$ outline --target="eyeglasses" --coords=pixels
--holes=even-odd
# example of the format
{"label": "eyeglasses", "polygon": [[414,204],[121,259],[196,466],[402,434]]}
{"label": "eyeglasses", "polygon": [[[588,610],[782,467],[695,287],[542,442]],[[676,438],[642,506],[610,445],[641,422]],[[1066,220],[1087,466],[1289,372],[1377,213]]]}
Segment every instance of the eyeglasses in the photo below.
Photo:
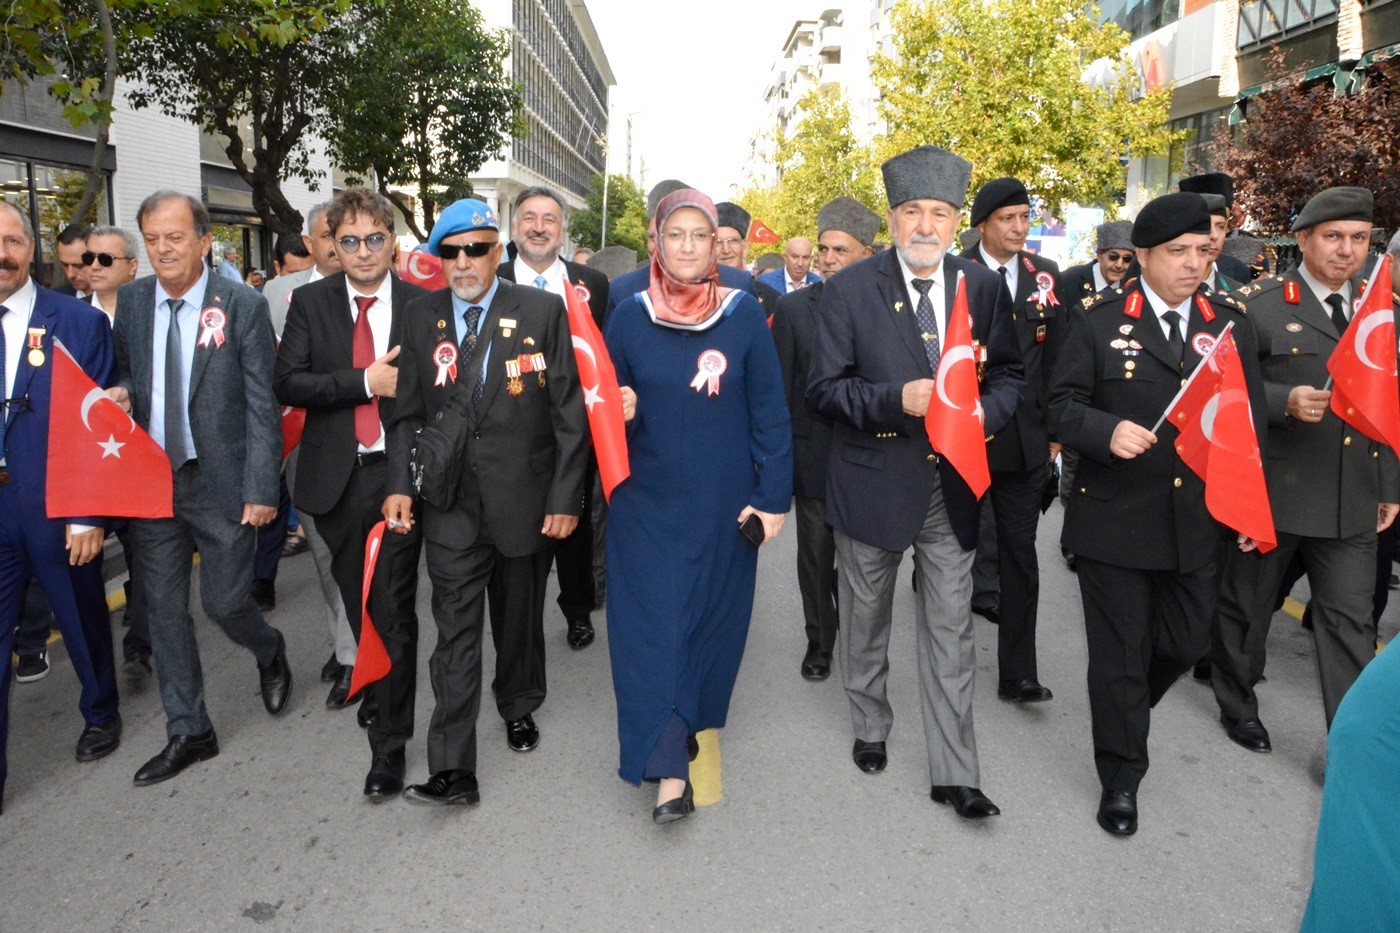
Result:
{"label": "eyeglasses", "polygon": [[441,259],[448,262],[455,261],[459,254],[464,254],[470,258],[481,258],[486,256],[499,244],[495,241],[481,241],[455,245],[443,243],[438,244],[438,252]]}
{"label": "eyeglasses", "polygon": [[1114,264],[1126,264],[1130,263],[1133,257],[1132,253],[1126,252],[1106,251],[1103,258],[1108,262]]}
{"label": "eyeglasses", "polygon": [[384,247],[388,239],[385,234],[375,233],[362,238],[357,236],[346,236],[338,238],[336,242],[347,253],[357,253],[362,243],[367,247],[371,253],[379,253]]}
{"label": "eyeglasses", "polygon": [[109,253],[96,253],[88,251],[82,254],[81,258],[83,267],[93,265],[95,262],[105,268],[111,267],[114,262],[127,260],[132,257],[119,256],[115,256]]}
{"label": "eyeglasses", "polygon": [[724,239],[716,239],[717,246],[722,249],[729,249],[736,248],[744,241],[739,238],[726,238]]}
{"label": "eyeglasses", "polygon": [[712,231],[704,230],[685,231],[672,229],[664,232],[663,235],[666,240],[674,245],[679,245],[688,240],[699,246],[706,243],[716,236]]}

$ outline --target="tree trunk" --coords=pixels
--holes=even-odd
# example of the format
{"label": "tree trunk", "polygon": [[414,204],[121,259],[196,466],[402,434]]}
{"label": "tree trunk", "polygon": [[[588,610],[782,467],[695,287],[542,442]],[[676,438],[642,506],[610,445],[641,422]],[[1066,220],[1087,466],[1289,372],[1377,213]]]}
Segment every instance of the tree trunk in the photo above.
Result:
{"label": "tree trunk", "polygon": [[86,171],[85,188],[71,219],[71,223],[81,223],[93,207],[103,187],[102,167],[110,134],[111,111],[117,74],[117,56],[114,30],[110,12],[105,0],[94,0],[101,30],[106,64],[99,100],[101,115],[95,124],[97,134],[93,144],[92,158]]}

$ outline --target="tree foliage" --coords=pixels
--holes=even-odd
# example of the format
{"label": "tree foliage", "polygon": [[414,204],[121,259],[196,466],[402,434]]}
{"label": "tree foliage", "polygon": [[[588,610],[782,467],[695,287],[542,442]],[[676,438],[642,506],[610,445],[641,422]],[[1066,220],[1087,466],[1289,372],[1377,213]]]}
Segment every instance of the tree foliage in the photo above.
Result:
{"label": "tree foliage", "polygon": [[622,245],[634,249],[640,257],[645,258],[647,254],[647,218],[645,197],[638,185],[625,175],[609,174],[607,185],[607,244],[601,242],[601,221],[603,214],[603,175],[593,176],[587,207],[573,213],[569,223],[570,238],[576,246],[597,250],[604,245]]}
{"label": "tree foliage", "polygon": [[[878,210],[883,197],[878,167],[869,147],[861,144],[852,129],[849,103],[833,88],[813,88],[799,101],[798,110],[805,115],[790,135],[779,133],[775,141],[775,159],[779,176],[777,184],[767,188],[760,186],[743,191],[736,202],[774,230],[783,240],[800,235],[816,240],[816,217],[821,207],[838,196],[850,196]],[[754,244],[749,253],[750,260],[767,252],[781,251],[781,244]]]}
{"label": "tree foliage", "polygon": [[221,138],[232,167],[251,188],[254,208],[273,233],[300,232],[303,217],[282,194],[281,183],[293,176],[314,184],[319,174],[309,166],[309,142],[329,135],[332,112],[345,104],[337,77],[356,53],[367,14],[383,4],[381,0],[158,0],[134,5],[118,20],[135,35],[122,54],[122,75],[138,83],[130,98],[134,107],[154,106],[169,116],[187,120]]}
{"label": "tree foliage", "polygon": [[[328,138],[332,154],[343,167],[372,171],[378,189],[392,199],[419,240],[426,240],[441,206],[473,193],[469,177],[525,127],[520,119],[521,95],[501,64],[510,51],[509,33],[488,31],[478,10],[460,0],[388,0],[381,8],[368,11],[363,43],[354,56],[342,64]],[[422,216],[421,227],[411,201],[393,188],[417,188]]]}
{"label": "tree foliage", "polygon": [[[880,141],[881,156],[887,157],[925,143],[950,149],[973,163],[972,191],[992,178],[1009,175],[1020,179],[1055,212],[1067,201],[1112,208],[1126,181],[1124,155],[1141,156],[1167,151],[1173,136],[1167,129],[1171,89],[1159,89],[1136,98],[1138,79],[1126,51],[1130,36],[1113,23],[1099,23],[1094,11],[1078,0],[904,0],[893,12],[893,53],[876,55],[872,74],[890,132]],[[1084,79],[1089,67],[1102,59],[1110,64],[1108,80],[1091,84]]]}
{"label": "tree foliage", "polygon": [[1305,84],[1300,74],[1290,75],[1283,52],[1275,49],[1266,60],[1271,87],[1248,101],[1246,119],[1234,133],[1223,127],[1209,146],[1212,167],[1235,178],[1235,221],[1267,235],[1287,234],[1293,219],[1310,197],[1331,186],[1357,186],[1371,189],[1376,196],[1374,224],[1389,230],[1400,226],[1400,134],[1400,61],[1393,59],[1370,66],[1360,93],[1339,96],[1330,79]]}

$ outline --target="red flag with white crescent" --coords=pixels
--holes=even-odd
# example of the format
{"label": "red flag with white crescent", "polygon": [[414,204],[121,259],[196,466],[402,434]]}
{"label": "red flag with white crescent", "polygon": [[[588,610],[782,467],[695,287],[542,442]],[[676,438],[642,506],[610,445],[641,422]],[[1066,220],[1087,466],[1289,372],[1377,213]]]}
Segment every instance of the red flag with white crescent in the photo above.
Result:
{"label": "red flag with white crescent", "polygon": [[1373,273],[1359,307],[1328,361],[1327,368],[1333,379],[1330,407],[1334,414],[1370,438],[1400,451],[1400,392],[1397,388],[1397,340],[1393,301],[1390,290],[1392,256],[1386,253]]}
{"label": "red flag with white crescent", "polygon": [[578,286],[565,288],[568,321],[593,443],[599,467],[599,474],[605,498],[609,499],[614,488],[630,475],[630,469],[620,389],[613,363],[585,299]]}
{"label": "red flag with white crescent", "polygon": [[767,225],[760,220],[754,219],[751,223],[747,238],[750,243],[768,243],[773,244],[781,242],[779,236]]}
{"label": "red flag with white crescent", "polygon": [[47,515],[52,518],[89,517],[166,518],[173,517],[173,485],[169,460],[164,450],[85,373],[59,340],[54,340],[51,378],[46,501]]}
{"label": "red flag with white crescent", "polygon": [[447,282],[443,272],[441,259],[419,249],[411,251],[401,251],[396,270],[399,278],[406,282],[432,290],[436,290],[446,287]]}
{"label": "red flag with white crescent", "polygon": [[948,460],[977,497],[981,497],[990,485],[983,420],[984,415],[977,380],[976,356],[972,343],[972,328],[963,275],[959,273],[955,301],[947,317],[946,338],[942,345],[934,391],[925,417],[927,433],[934,451]]}
{"label": "red flag with white crescent", "polygon": [[1233,323],[1228,325],[1194,371],[1168,412],[1169,420],[1179,431],[1174,445],[1179,458],[1204,481],[1206,508],[1217,521],[1254,540],[1261,553],[1275,549],[1277,541],[1254,420],[1243,370],[1232,333]]}
{"label": "red flag with white crescent", "polygon": [[381,520],[372,527],[366,538],[361,604],[362,623],[359,642],[349,690],[346,701],[347,705],[361,690],[384,677],[390,672],[392,665],[385,646],[369,611],[371,587],[378,561],[381,553],[387,523]]}

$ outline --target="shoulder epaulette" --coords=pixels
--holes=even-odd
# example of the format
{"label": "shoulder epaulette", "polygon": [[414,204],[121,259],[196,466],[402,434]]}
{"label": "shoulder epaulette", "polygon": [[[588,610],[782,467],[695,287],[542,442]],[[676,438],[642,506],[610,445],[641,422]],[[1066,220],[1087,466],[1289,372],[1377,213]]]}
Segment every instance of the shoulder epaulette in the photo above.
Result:
{"label": "shoulder epaulette", "polygon": [[1283,286],[1284,278],[1280,274],[1257,279],[1239,289],[1235,294],[1241,298],[1252,299],[1259,295],[1277,290]]}

